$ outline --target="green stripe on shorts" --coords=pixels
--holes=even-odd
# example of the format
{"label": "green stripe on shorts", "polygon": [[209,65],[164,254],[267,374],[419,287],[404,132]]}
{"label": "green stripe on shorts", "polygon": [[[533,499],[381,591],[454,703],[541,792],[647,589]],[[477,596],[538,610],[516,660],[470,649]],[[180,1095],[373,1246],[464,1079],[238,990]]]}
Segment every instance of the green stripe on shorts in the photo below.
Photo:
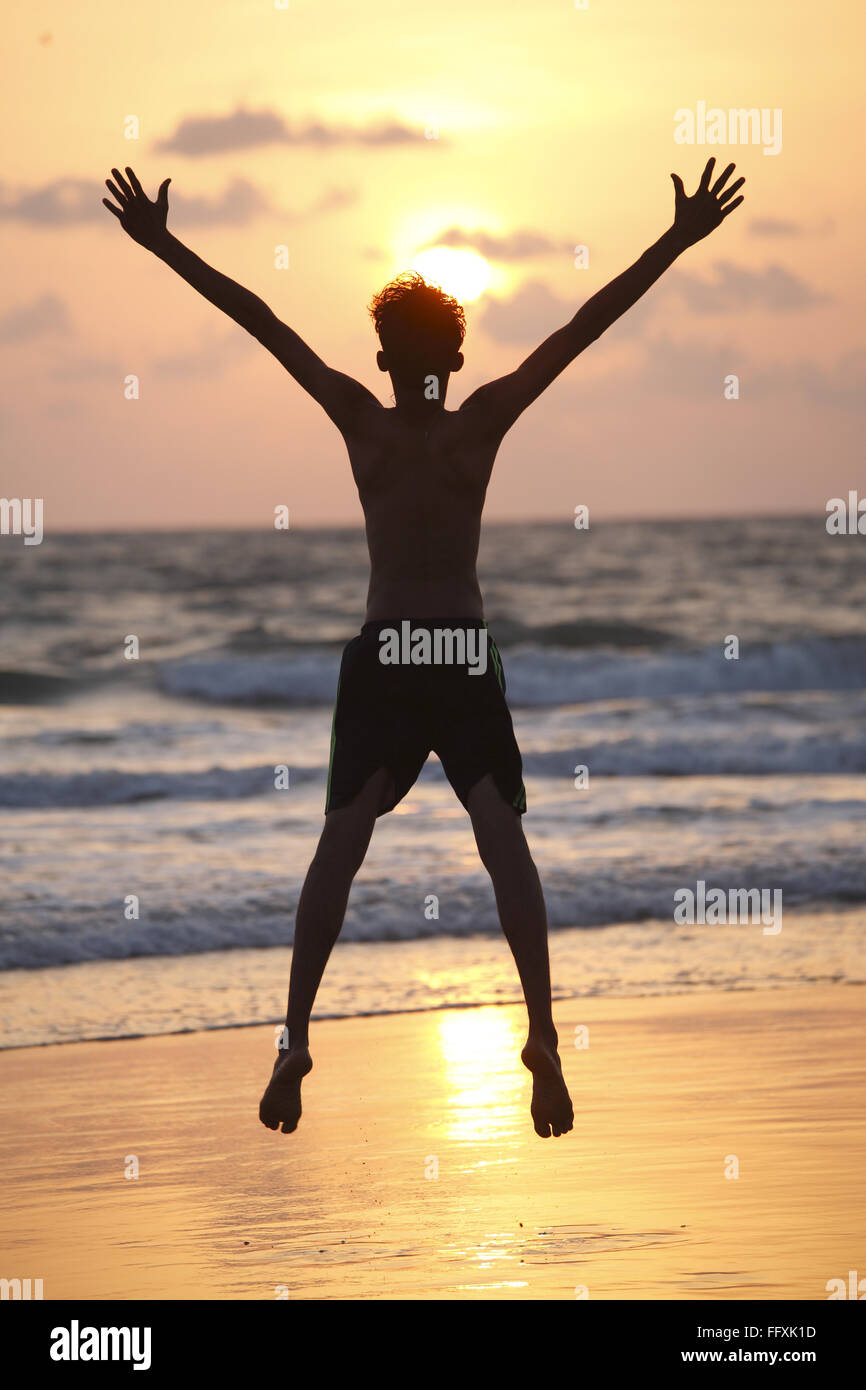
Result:
{"label": "green stripe on shorts", "polygon": [[505,691],[502,666],[501,659],[495,641],[488,631],[491,654],[493,658],[494,667],[500,688],[503,692]]}
{"label": "green stripe on shorts", "polygon": [[341,671],[338,677],[338,682],[332,717],[329,762],[326,794],[325,811],[327,813],[329,806],[335,745],[335,727],[337,707],[339,699],[341,676]]}

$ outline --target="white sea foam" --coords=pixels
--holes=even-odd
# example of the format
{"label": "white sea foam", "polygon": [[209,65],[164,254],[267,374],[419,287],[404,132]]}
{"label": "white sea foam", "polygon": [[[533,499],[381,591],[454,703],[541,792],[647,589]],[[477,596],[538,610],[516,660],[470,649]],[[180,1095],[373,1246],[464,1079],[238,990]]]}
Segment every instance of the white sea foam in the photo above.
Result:
{"label": "white sea foam", "polygon": [[[689,694],[755,691],[779,692],[862,689],[866,684],[866,638],[851,637],[771,644],[742,652],[738,660],[725,660],[722,643],[692,651],[630,653],[603,647],[578,650],[527,645],[503,650],[509,700],[513,705],[543,707],[626,698],[650,699]],[[339,652],[312,649],[286,657],[264,656],[242,659],[234,656],[174,663],[162,666],[157,679],[166,692],[215,703],[298,705],[333,703],[339,666]]]}

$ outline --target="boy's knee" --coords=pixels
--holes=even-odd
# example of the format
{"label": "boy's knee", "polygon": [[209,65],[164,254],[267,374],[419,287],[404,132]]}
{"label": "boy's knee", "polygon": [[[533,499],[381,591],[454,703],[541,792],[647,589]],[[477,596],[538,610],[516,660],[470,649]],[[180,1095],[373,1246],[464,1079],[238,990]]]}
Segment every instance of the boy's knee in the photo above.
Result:
{"label": "boy's knee", "polygon": [[341,817],[336,820],[332,814],[325,823],[311,866],[322,873],[339,875],[348,872],[354,874],[360,867],[366,854],[373,828],[367,817]]}
{"label": "boy's knee", "polygon": [[483,865],[491,875],[495,876],[522,866],[530,854],[516,812],[503,803],[503,816],[481,822],[472,821],[477,848]]}
{"label": "boy's knee", "polygon": [[337,880],[346,876],[354,876],[363,861],[364,850],[348,841],[344,843],[319,843],[309,868],[326,880]]}

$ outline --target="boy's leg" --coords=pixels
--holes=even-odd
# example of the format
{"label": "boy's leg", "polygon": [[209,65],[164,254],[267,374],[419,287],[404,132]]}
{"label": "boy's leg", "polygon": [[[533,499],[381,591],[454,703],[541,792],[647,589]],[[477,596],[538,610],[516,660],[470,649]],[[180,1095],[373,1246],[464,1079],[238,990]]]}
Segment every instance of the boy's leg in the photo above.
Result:
{"label": "boy's leg", "polygon": [[468,796],[468,807],[480,856],[492,879],[501,926],[515,959],[526,1002],[529,1019],[529,1035],[521,1057],[534,1077],[532,1113],[536,1131],[542,1138],[565,1133],[573,1127],[573,1110],[562,1075],[552,1014],[546,913],[539,877],[524,836],[520,816],[501,796],[491,775],[487,774],[473,787]]}
{"label": "boy's leg", "polygon": [[352,882],[365,857],[390,778],[386,769],[380,769],[370,777],[354,800],[348,806],[328,812],[314,858],[309,867],[297,906],[286,1025],[289,1033],[289,1047],[307,1043],[309,1021],[316,994],[329,957],[341,929]]}
{"label": "boy's leg", "polygon": [[372,775],[350,805],[328,812],[315,855],[307,872],[296,914],[286,1025],[288,1046],[279,1050],[272,1077],[260,1104],[260,1119],[269,1128],[288,1133],[296,1128],[301,1112],[300,1082],[312,1066],[308,1045],[309,1020],[322,975],[341,928],[352,882],[364,859],[379,810],[385,799],[392,778],[384,767]]}

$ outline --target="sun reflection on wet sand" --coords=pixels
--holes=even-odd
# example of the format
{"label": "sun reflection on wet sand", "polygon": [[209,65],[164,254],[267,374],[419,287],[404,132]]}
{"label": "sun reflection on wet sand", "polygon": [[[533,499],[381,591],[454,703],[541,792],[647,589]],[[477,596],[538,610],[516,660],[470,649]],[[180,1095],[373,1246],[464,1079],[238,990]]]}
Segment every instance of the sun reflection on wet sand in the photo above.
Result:
{"label": "sun reflection on wet sand", "polygon": [[[444,1079],[449,1089],[446,1095],[447,1110],[444,1119],[444,1133],[450,1138],[465,1144],[513,1141],[519,1134],[525,1106],[525,1086],[521,1086],[519,1054],[524,1038],[512,1011],[491,1007],[440,1014],[437,1021],[436,1038],[441,1056]],[[517,1161],[509,1155],[500,1155],[492,1160],[488,1152],[478,1166]]]}
{"label": "sun reflection on wet sand", "polygon": [[[479,1232],[479,1238],[473,1243],[455,1243],[444,1247],[442,1251],[443,1258],[460,1266],[470,1277],[456,1284],[456,1289],[463,1291],[488,1291],[499,1289],[527,1287],[528,1281],[517,1278],[507,1278],[509,1274],[517,1275],[523,1272],[520,1267],[523,1263],[519,1253],[522,1242],[522,1233],[510,1230]],[[489,1272],[496,1277],[490,1278],[484,1276]]]}
{"label": "sun reflection on wet sand", "polygon": [[[274,1042],[269,1027],[69,1045],[51,1051],[56,1096],[45,1113],[43,1049],[12,1049],[3,1054],[0,1217],[7,1249],[59,1299],[268,1299],[287,1288],[291,1299],[558,1299],[671,1299],[697,1301],[823,1298],[827,1279],[851,1267],[851,1218],[862,1188],[863,1146],[857,1127],[862,1095],[862,988],[824,987],[683,997],[577,1000],[557,1016],[563,1040],[585,1024],[601,1046],[567,1055],[582,1120],[568,1147],[537,1139],[528,1114],[529,1079],[518,1058],[526,1015],[522,1005],[318,1022],[313,1070],[300,1129],[290,1138],[257,1131],[253,1085]],[[748,1182],[726,1182],[718,1155],[731,1132],[749,1158]],[[111,1156],[135,1142],[154,1180],[129,1183]]]}

